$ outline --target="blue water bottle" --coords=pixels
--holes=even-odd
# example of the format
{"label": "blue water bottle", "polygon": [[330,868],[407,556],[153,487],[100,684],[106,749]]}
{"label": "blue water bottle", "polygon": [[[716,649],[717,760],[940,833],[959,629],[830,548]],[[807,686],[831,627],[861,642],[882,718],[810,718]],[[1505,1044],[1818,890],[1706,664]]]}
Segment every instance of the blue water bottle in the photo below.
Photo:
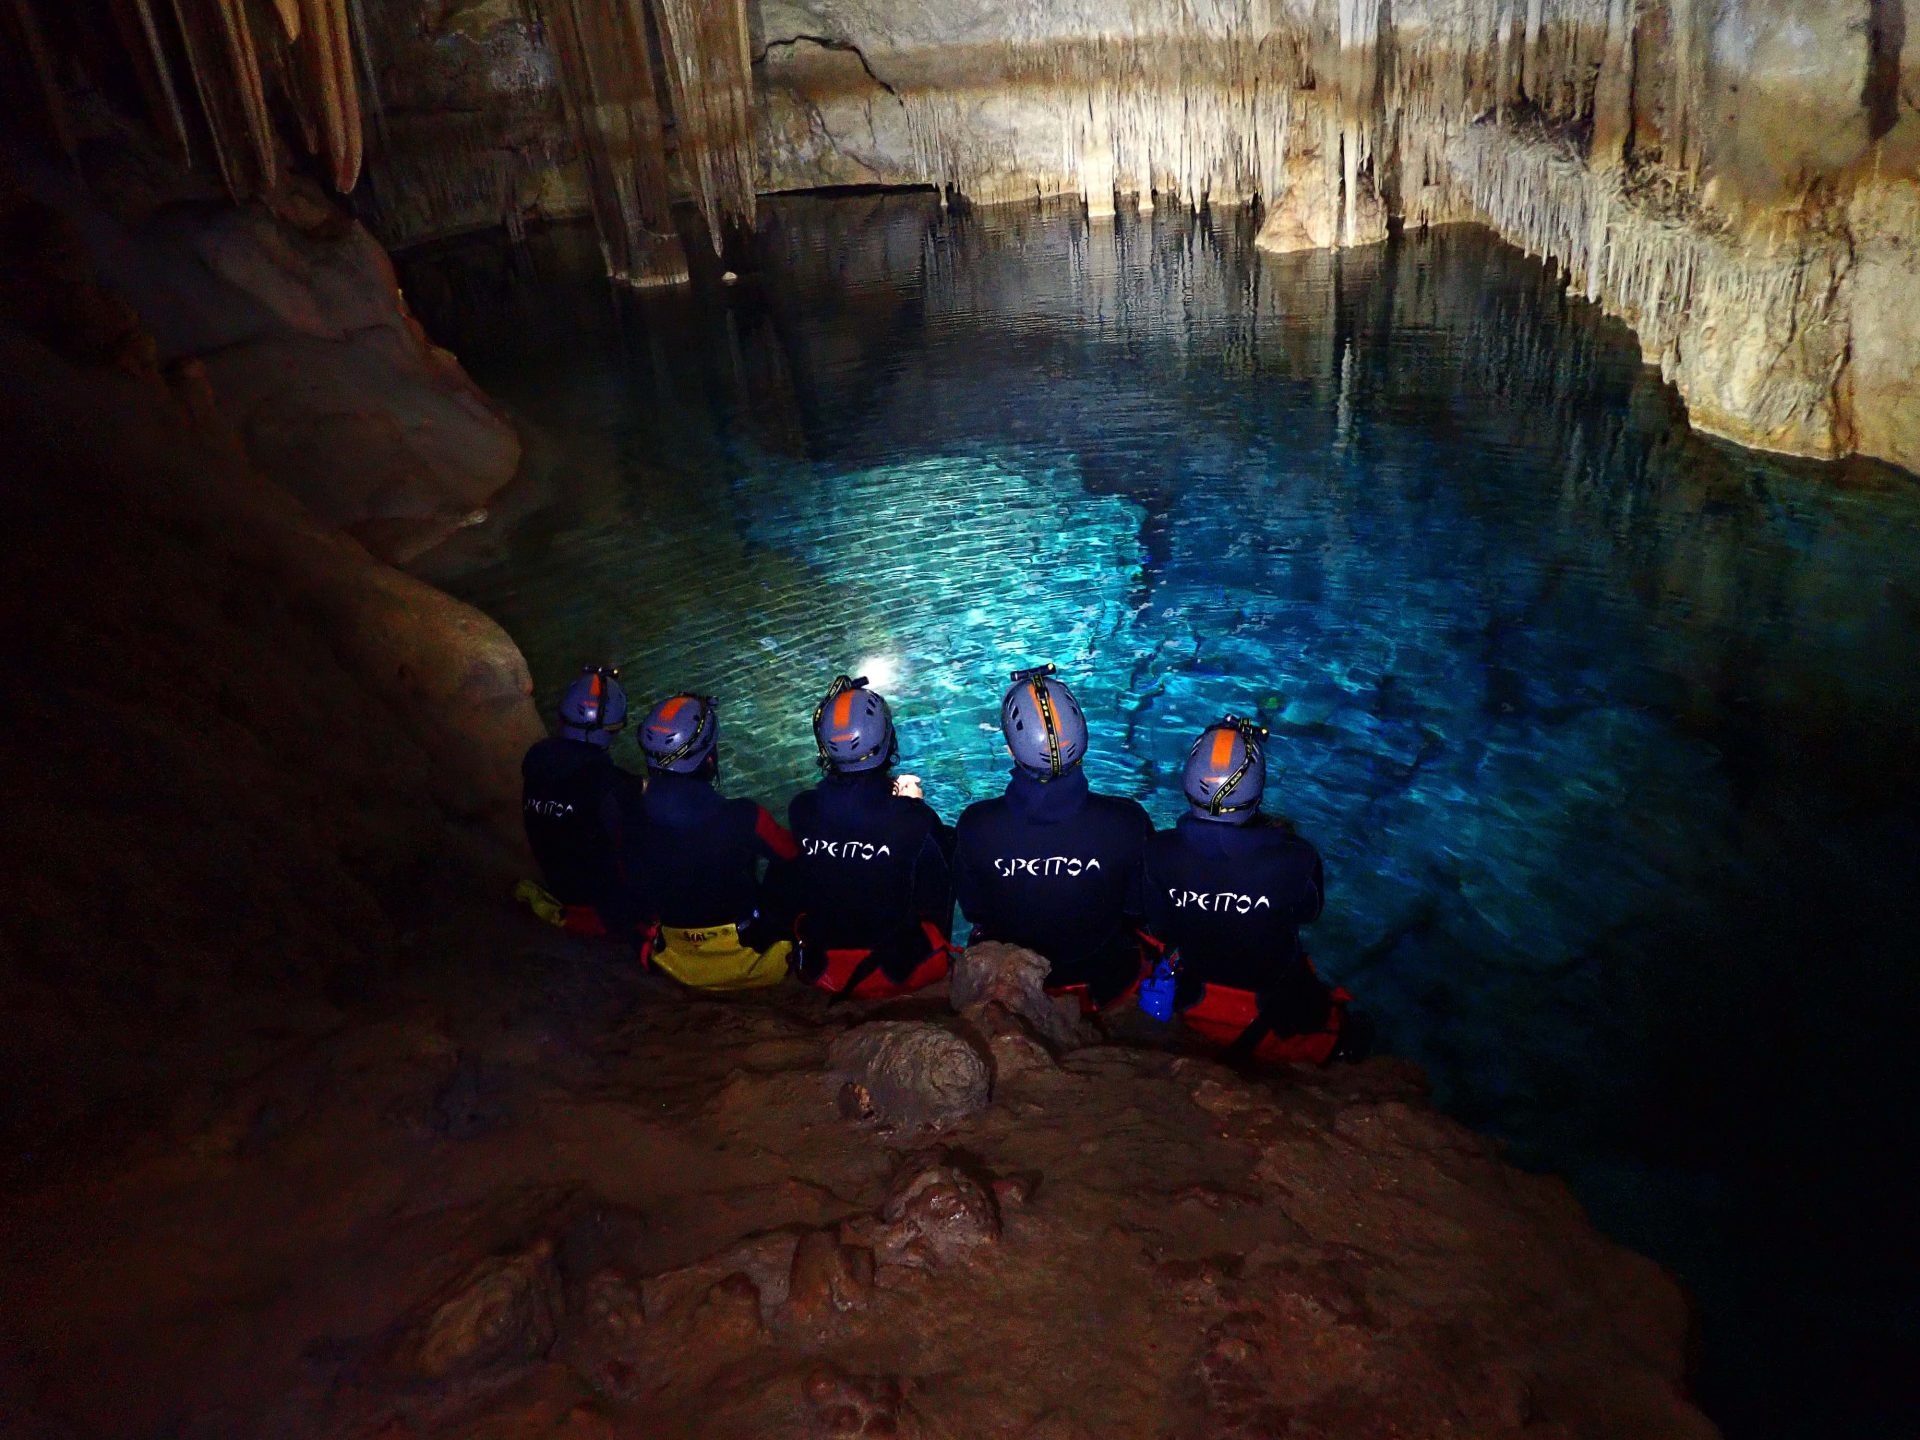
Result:
{"label": "blue water bottle", "polygon": [[1150,977],[1141,983],[1138,993],[1138,1002],[1141,1010],[1157,1021],[1168,1022],[1174,1017],[1176,982],[1176,967],[1173,959],[1163,958],[1156,965]]}

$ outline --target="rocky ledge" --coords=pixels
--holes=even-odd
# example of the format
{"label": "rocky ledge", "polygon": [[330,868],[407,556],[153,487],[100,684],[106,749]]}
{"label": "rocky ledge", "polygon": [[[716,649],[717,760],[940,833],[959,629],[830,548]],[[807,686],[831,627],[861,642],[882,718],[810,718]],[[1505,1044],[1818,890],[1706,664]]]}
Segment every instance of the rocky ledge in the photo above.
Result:
{"label": "rocky ledge", "polygon": [[977,953],[955,983],[961,1014],[940,994],[861,1013],[792,991],[745,1002],[689,998],[595,950],[502,918],[489,946],[438,997],[419,993],[272,1068],[103,1176],[48,1183],[5,1204],[9,1411],[34,1435],[457,1436],[1447,1437],[1711,1436],[1680,1388],[1688,1311],[1661,1271],[1596,1235],[1561,1183],[1507,1167],[1492,1145],[1429,1108],[1416,1073],[1398,1062],[1242,1077],[1143,1034],[1126,1042],[1041,1007],[1019,952]]}

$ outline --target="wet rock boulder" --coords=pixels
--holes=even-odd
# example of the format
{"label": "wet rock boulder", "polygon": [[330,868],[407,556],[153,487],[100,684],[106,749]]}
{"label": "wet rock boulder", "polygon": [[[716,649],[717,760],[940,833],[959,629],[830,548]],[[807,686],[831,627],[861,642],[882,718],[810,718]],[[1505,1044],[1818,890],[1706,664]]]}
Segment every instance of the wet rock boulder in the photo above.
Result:
{"label": "wet rock boulder", "polygon": [[[1027,949],[996,943],[985,943],[969,947],[955,958],[950,973],[950,1002],[956,1010],[979,1022],[995,1006],[1020,1020],[1038,1039],[1058,1050],[1074,1049],[1089,1042],[1079,1019],[1077,1007],[1057,1002],[1043,988],[1051,965],[1045,958]],[[991,1034],[997,1027],[984,1022],[982,1028]]]}
{"label": "wet rock boulder", "polygon": [[896,1183],[881,1211],[882,1224],[872,1235],[876,1264],[939,1270],[968,1261],[980,1248],[997,1242],[1001,1226],[994,1204],[979,1184],[953,1165],[942,1162],[910,1167]]}
{"label": "wet rock boulder", "polygon": [[843,1108],[852,1115],[871,1116],[896,1126],[945,1125],[982,1111],[991,1099],[991,1075],[988,1060],[968,1039],[936,1025],[920,1022],[874,1022],[854,1028],[835,1040],[828,1055],[832,1073],[842,1086]]}
{"label": "wet rock boulder", "polygon": [[526,1363],[543,1355],[554,1342],[561,1305],[561,1292],[551,1244],[543,1240],[519,1253],[487,1258],[467,1274],[433,1309],[409,1345],[408,1368],[427,1378],[439,1380],[482,1369]]}

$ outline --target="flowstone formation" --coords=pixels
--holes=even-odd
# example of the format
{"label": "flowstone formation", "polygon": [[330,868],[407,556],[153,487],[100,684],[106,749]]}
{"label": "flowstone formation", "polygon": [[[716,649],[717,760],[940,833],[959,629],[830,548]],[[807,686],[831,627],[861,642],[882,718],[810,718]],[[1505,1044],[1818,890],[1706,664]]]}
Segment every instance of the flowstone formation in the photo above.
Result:
{"label": "flowstone formation", "polygon": [[764,185],[929,182],[983,201],[1078,193],[1096,217],[1118,204],[1266,204],[1263,244],[1278,251],[1375,243],[1394,221],[1420,225],[1475,218],[1567,268],[1573,284],[1636,327],[1647,354],[1687,396],[1699,427],[1761,447],[1826,457],[1859,451],[1920,467],[1920,250],[1920,31],[1913,4],[1665,0],[1416,0],[1388,8],[1347,0],[1279,0],[1254,6],[1143,0],[912,7],[883,0],[769,0],[761,8]]}
{"label": "flowstone formation", "polygon": [[[657,1435],[828,1440],[865,1436],[1227,1440],[1264,1435],[1705,1440],[1714,1433],[1679,1386],[1688,1319],[1677,1290],[1655,1267],[1597,1236],[1559,1182],[1507,1169],[1486,1143],[1427,1107],[1413,1072],[1393,1062],[1245,1080],[1202,1060],[1096,1042],[994,1077],[993,1103],[904,1135],[840,1115],[833,1058],[868,1031],[968,1024],[929,994],[883,1007],[835,1006],[795,989],[741,1002],[691,996],[568,938],[491,923],[465,932],[463,964],[374,1022],[358,1024],[286,1058],[102,1186],[79,1176],[0,1203],[0,1270],[9,1294],[0,1395],[23,1434],[236,1433],[357,1440]],[[110,1366],[114,1386],[79,1383]]]}

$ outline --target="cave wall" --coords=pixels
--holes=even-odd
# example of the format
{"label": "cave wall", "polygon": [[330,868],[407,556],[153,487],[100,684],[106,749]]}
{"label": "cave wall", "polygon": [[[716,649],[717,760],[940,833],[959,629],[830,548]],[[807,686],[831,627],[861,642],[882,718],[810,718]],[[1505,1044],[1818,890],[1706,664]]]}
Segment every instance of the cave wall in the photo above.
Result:
{"label": "cave wall", "polygon": [[1860,451],[1920,469],[1915,400],[1920,350],[1920,265],[1914,220],[1920,197],[1920,61],[1914,0],[1412,0],[1275,0],[1192,4],[1174,0],[966,0],[939,6],[896,0],[761,0],[755,29],[762,79],[760,162],[764,187],[932,182],[985,201],[1077,192],[1096,216],[1116,203],[1266,203],[1265,245],[1280,250],[1377,242],[1390,226],[1483,218],[1523,247],[1564,264],[1574,285],[1637,328],[1647,355],[1683,392],[1698,427],[1764,448],[1828,457]]}
{"label": "cave wall", "polygon": [[[504,894],[519,857],[518,759],[540,726],[524,661],[506,633],[479,612],[377,560],[360,542],[303,504],[254,462],[222,416],[199,363],[168,361],[164,343],[101,268],[97,215],[65,213],[0,167],[0,434],[6,435],[8,562],[0,570],[11,688],[9,725],[0,728],[1,851],[10,901],[0,914],[0,1003],[9,1021],[0,1056],[0,1176],[41,1165],[63,1139],[138,1131],[279,1050],[336,1026],[351,996],[401,967],[437,896],[467,908]],[[199,211],[211,235],[260,215],[216,206]]]}
{"label": "cave wall", "polygon": [[539,13],[524,0],[355,0],[367,76],[368,165],[366,183],[354,197],[364,220],[386,245],[397,247],[475,230],[588,215],[591,207],[583,158],[565,110],[554,46]]}

